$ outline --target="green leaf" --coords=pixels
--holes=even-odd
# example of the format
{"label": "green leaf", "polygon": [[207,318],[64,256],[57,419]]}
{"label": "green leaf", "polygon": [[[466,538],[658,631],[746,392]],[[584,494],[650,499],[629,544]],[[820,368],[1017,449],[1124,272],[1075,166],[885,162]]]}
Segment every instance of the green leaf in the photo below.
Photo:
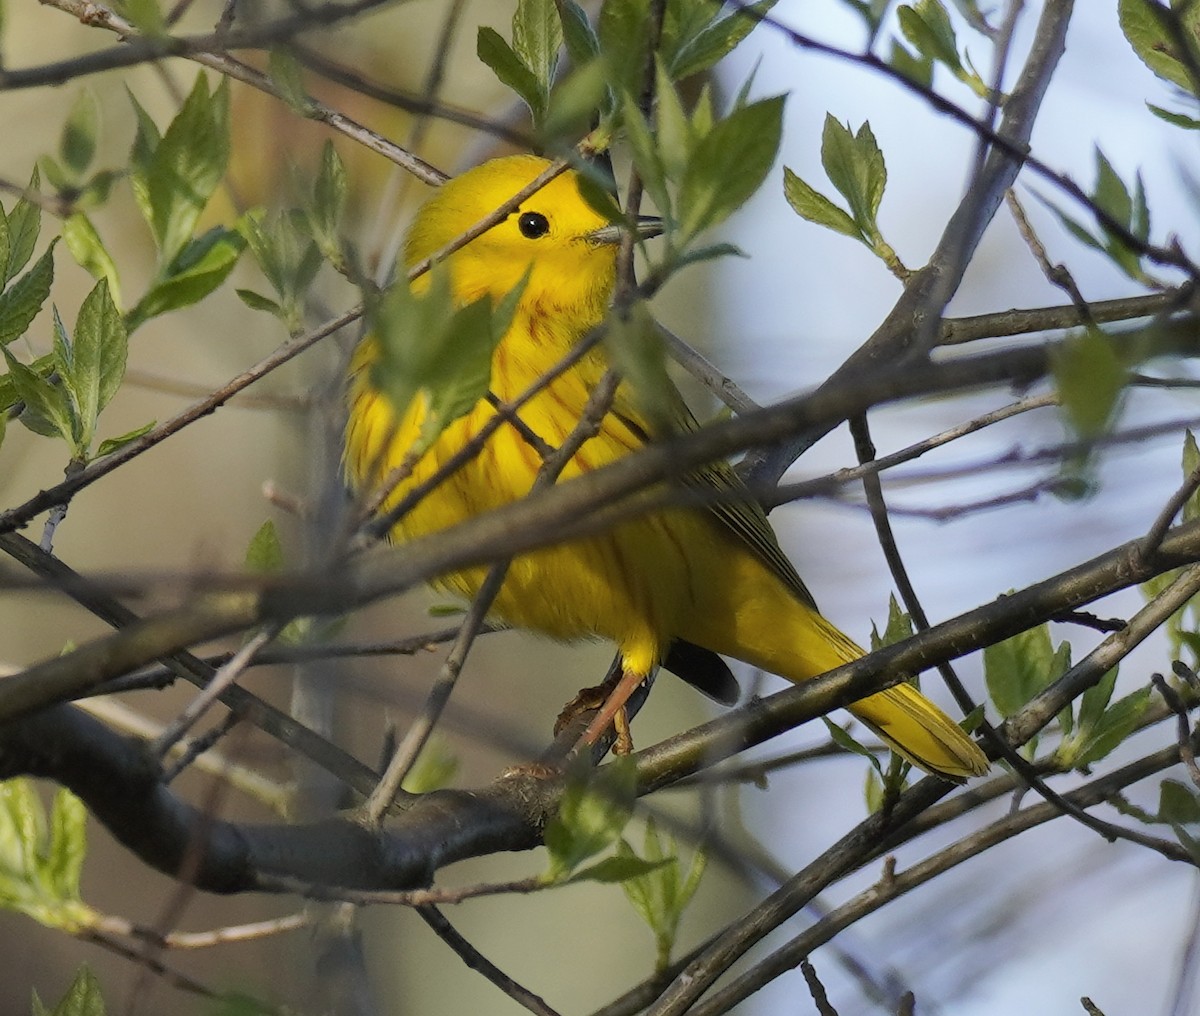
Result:
{"label": "green leaf", "polygon": [[874,624],[872,625],[871,644],[872,651],[883,647],[892,645],[911,637],[914,631],[910,615],[903,611],[894,594],[889,595],[888,618],[884,633],[880,636]]}
{"label": "green leaf", "polygon": [[341,260],[340,233],[341,223],[347,199],[348,187],[345,167],[332,143],[327,140],[322,150],[321,164],[313,189],[313,198],[308,217],[318,246],[325,257],[335,262]]}
{"label": "green leaf", "polygon": [[158,0],[122,0],[120,7],[121,12],[134,24],[141,34],[153,37],[165,36],[167,28],[166,21]]}
{"label": "green leaf", "polygon": [[[32,255],[40,232],[41,212],[39,205],[23,197],[17,203],[7,217],[7,254],[6,261],[0,263],[4,268],[4,286],[25,267]],[[28,187],[29,192],[36,193],[41,185],[38,171],[35,166]]]}
{"label": "green leaf", "polygon": [[647,866],[645,871],[628,878],[622,884],[626,897],[654,935],[657,948],[657,969],[661,971],[668,966],[682,916],[694,896],[707,865],[707,856],[701,848],[694,852],[687,874],[682,877],[677,844],[671,837],[664,844],[658,833],[656,822],[651,817],[647,822],[643,852],[644,860],[638,857],[631,846],[623,839],[617,843],[616,858],[630,864],[639,861]]}
{"label": "green leaf", "polygon": [[252,290],[242,288],[238,288],[235,292],[245,305],[254,310],[264,311],[281,318],[283,317],[283,310],[279,303]]}
{"label": "green leaf", "polygon": [[53,253],[56,240],[51,244],[30,270],[19,278],[0,295],[0,345],[6,345],[25,334],[29,326],[43,307],[49,295],[54,276]]}
{"label": "green leaf", "polygon": [[648,55],[650,20],[647,15],[646,0],[605,0],[598,17],[597,26],[601,52],[609,69],[610,82],[618,94],[623,91],[635,96],[641,95],[643,88],[643,73]]}
{"label": "green leaf", "polygon": [[540,879],[548,884],[562,881],[585,860],[601,852],[617,840],[632,814],[636,783],[636,771],[630,759],[618,758],[601,769],[593,771],[583,766],[575,768],[569,775],[557,814],[547,825],[544,840],[549,856],[548,868]]}
{"label": "green leaf", "polygon": [[1160,795],[1158,811],[1159,821],[1175,825],[1200,825],[1200,798],[1194,789],[1177,781],[1167,779],[1160,784]]}
{"label": "green leaf", "polygon": [[[1118,0],[1119,21],[1122,31],[1137,55],[1150,70],[1159,77],[1195,95],[1195,86],[1174,36],[1156,12],[1158,5],[1150,0]],[[1173,13],[1181,19],[1184,33],[1189,40],[1194,61],[1197,43],[1200,38],[1200,7],[1193,3],[1172,2]]]}
{"label": "green leaf", "polygon": [[1172,125],[1188,130],[1200,130],[1200,120],[1180,112],[1169,110],[1147,102],[1148,109],[1157,117]]}
{"label": "green leaf", "polygon": [[90,219],[83,212],[75,212],[64,221],[62,231],[63,238],[74,260],[95,278],[106,280],[114,303],[120,306],[119,283],[116,266]]}
{"label": "green leaf", "polygon": [[47,1010],[34,994],[34,1016],[105,1016],[106,1011],[99,983],[85,963],[80,969],[67,993],[52,1010]]}
{"label": "green leaf", "polygon": [[392,403],[397,416],[402,416],[418,393],[424,397],[427,411],[418,447],[427,447],[446,426],[468,411],[486,394],[490,380],[492,352],[511,322],[527,276],[493,308],[489,295],[455,309],[447,269],[436,266],[423,293],[413,293],[404,282],[394,287],[369,310],[369,319],[378,337],[380,357],[372,368],[372,377]]}
{"label": "green leaf", "polygon": [[1140,719],[1150,701],[1150,688],[1142,688],[1123,697],[1106,710],[1089,737],[1083,740],[1074,764],[1080,766],[1086,766],[1103,759],[1128,737]]}
{"label": "green leaf", "polygon": [[512,47],[518,57],[538,83],[544,106],[557,70],[559,50],[563,43],[563,28],[553,0],[519,0],[512,21]]}
{"label": "green leaf", "polygon": [[823,715],[822,719],[834,743],[849,753],[858,755],[868,760],[873,768],[882,776],[882,765],[876,753],[862,744],[848,733],[846,729]]}
{"label": "green leaf", "polygon": [[923,54],[914,54],[896,40],[892,40],[888,62],[893,68],[918,85],[928,88],[932,86],[933,76],[933,62],[931,57]]}
{"label": "green leaf", "polygon": [[906,39],[922,54],[945,65],[957,74],[963,70],[958,52],[957,41],[952,25],[944,9],[937,0],[920,0],[913,6],[903,5],[896,10],[900,27]]}
{"label": "green leaf", "polygon": [[651,422],[656,433],[669,434],[676,418],[678,396],[667,370],[666,350],[654,319],[645,301],[639,300],[630,305],[625,316],[614,313],[610,318],[604,341],[614,364],[630,387],[640,410]]}
{"label": "green leaf", "polygon": [[436,735],[429,739],[421,750],[413,766],[403,781],[403,789],[410,794],[422,794],[441,789],[451,784],[459,769],[459,760],[451,751],[447,743]]}
{"label": "green leaf", "polygon": [[59,157],[62,163],[73,175],[76,180],[80,180],[94,159],[99,125],[99,107],[94,94],[86,89],[79,93],[72,107],[64,126],[59,145]]}
{"label": "green leaf", "polygon": [[282,571],[284,564],[284,557],[281,543],[273,520],[268,519],[261,525],[252,538],[247,549],[244,562],[247,570],[260,574],[273,574]]}
{"label": "green leaf", "polygon": [[688,117],[672,80],[660,60],[656,62],[656,93],[658,102],[657,123],[657,149],[667,177],[674,180],[682,179],[691,155],[693,140],[699,137],[694,135]]}
{"label": "green leaf", "polygon": [[[664,29],[662,52],[672,78],[677,81],[709,69],[741,43],[759,24],[759,18],[771,10],[778,0],[760,0],[729,11],[725,16],[709,20],[706,25],[692,35],[671,40]],[[721,4],[697,5],[694,0],[677,0],[673,7],[710,6],[720,9]]]}
{"label": "green leaf", "polygon": [[574,0],[565,0],[559,6],[564,41],[569,59],[574,66],[580,67],[600,54],[599,39],[592,27],[587,14]]}
{"label": "green leaf", "polygon": [[1003,716],[1007,717],[1016,713],[1037,694],[1064,673],[1069,663],[1069,643],[1061,643],[1057,652],[1052,649],[1048,626],[1044,623],[984,649],[985,678],[990,697]]}
{"label": "green leaf", "polygon": [[160,281],[154,284],[129,313],[129,327],[132,331],[154,317],[195,304],[218,288],[233,270],[245,244],[240,234],[222,227],[214,227],[203,235],[188,242]]}
{"label": "green leaf", "polygon": [[1069,338],[1052,351],[1051,365],[1059,395],[1062,413],[1074,431],[1084,439],[1093,438],[1105,432],[1117,413],[1120,399],[1128,380],[1128,371],[1110,339],[1097,329],[1089,328]]}
{"label": "green leaf", "polygon": [[540,136],[547,147],[570,140],[585,131],[608,94],[606,70],[602,59],[596,58],[572,71],[558,84],[550,95],[547,110],[541,126]]}
{"label": "green leaf", "polygon": [[608,884],[625,883],[631,880],[645,877],[650,873],[672,864],[671,860],[650,861],[634,856],[613,856],[609,857],[576,872],[567,880],[572,884],[589,881]]}
{"label": "green leaf", "polygon": [[848,213],[836,205],[827,197],[819,193],[790,169],[784,167],[784,194],[792,208],[804,219],[842,234],[866,242],[863,232]]}
{"label": "green leaf", "polygon": [[275,47],[270,50],[268,65],[269,77],[278,90],[280,98],[295,112],[302,117],[308,117],[312,109],[312,104],[304,83],[302,67],[292,52],[288,48]]}
{"label": "green leaf", "polygon": [[495,30],[487,26],[478,28],[476,50],[478,58],[489,67],[500,81],[514,91],[526,104],[531,112],[535,125],[540,124],[547,97],[537,79],[512,48]]}
{"label": "green leaf", "polygon": [[847,201],[853,220],[865,235],[876,231],[876,216],[886,184],[886,165],[868,123],[864,122],[856,134],[827,113],[823,131],[821,153],[822,163],[831,182]]}
{"label": "green leaf", "polygon": [[94,458],[99,458],[113,453],[117,451],[148,433],[156,426],[156,421],[152,420],[148,423],[117,437],[104,439],[99,445]]}
{"label": "green leaf", "polygon": [[82,803],[67,791],[60,789],[56,794],[48,817],[30,780],[14,779],[0,783],[0,906],[26,915],[49,927],[75,933],[94,924],[96,915],[79,897],[79,876],[86,848],[85,832],[86,814]]}
{"label": "green leaf", "polygon": [[719,223],[748,200],[764,181],[774,162],[780,143],[784,97],[779,96],[758,101],[738,109],[716,124],[695,146],[679,191],[679,215],[682,235],[688,239]]}
{"label": "green leaf", "polygon": [[61,437],[70,442],[74,440],[74,429],[64,390],[14,358],[7,347],[0,347],[9,368],[9,376],[17,399],[24,403],[25,408],[20,417],[22,423],[34,432],[46,437]]}
{"label": "green leaf", "polygon": [[1128,189],[1098,146],[1095,150],[1096,172],[1096,181],[1093,198],[1098,205],[1122,226],[1129,228],[1132,215],[1132,204]]}
{"label": "green leaf", "polygon": [[635,101],[629,94],[625,92],[622,96],[622,113],[633,160],[647,192],[657,208],[665,216],[669,216],[673,207],[666,184],[666,170],[660,157],[657,144],[649,124]]}
{"label": "green leaf", "polygon": [[78,315],[73,342],[68,345],[64,342],[58,365],[60,375],[72,402],[79,425],[78,443],[84,451],[91,447],[98,416],[119,388],[125,372],[128,344],[128,337],[124,321],[111,299],[106,281],[101,279],[85,299]]}
{"label": "green leaf", "polygon": [[144,112],[135,104],[139,118],[139,129],[134,148],[132,178],[135,194],[160,252],[160,272],[170,266],[191,238],[200,215],[224,175],[229,157],[229,93],[226,79],[210,94],[205,76],[200,73],[191,92],[161,139],[154,145],[154,136],[145,124]]}
{"label": "green leaf", "polygon": [[[1189,427],[1185,432],[1185,439],[1183,449],[1181,466],[1184,479],[1188,478],[1200,468],[1200,450],[1193,432]],[[1183,521],[1188,522],[1200,517],[1200,490],[1196,490],[1189,496],[1183,507]]]}

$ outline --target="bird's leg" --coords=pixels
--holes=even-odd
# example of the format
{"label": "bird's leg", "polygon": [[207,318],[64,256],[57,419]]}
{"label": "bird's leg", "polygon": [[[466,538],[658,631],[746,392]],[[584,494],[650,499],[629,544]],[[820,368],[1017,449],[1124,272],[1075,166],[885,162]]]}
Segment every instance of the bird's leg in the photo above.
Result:
{"label": "bird's leg", "polygon": [[598,714],[594,717],[581,738],[581,743],[591,745],[602,736],[611,723],[616,733],[616,738],[612,750],[615,755],[629,754],[633,749],[626,703],[635,690],[646,678],[645,674],[623,669],[619,679],[613,683]]}

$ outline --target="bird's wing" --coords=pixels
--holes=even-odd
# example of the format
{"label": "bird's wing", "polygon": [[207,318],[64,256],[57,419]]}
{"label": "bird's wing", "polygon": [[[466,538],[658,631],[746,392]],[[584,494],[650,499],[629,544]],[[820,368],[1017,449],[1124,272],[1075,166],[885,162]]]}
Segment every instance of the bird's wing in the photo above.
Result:
{"label": "bird's wing", "polygon": [[[813,597],[782,550],[763,509],[728,463],[720,461],[707,464],[680,478],[684,485],[704,498],[707,510],[793,592],[797,599],[814,610],[818,609]],[[652,428],[637,408],[634,396],[627,384],[622,384],[614,401],[612,413],[642,444],[651,441]],[[678,432],[694,432],[700,426],[679,392],[672,387],[667,395],[672,404],[668,407],[669,417]]]}

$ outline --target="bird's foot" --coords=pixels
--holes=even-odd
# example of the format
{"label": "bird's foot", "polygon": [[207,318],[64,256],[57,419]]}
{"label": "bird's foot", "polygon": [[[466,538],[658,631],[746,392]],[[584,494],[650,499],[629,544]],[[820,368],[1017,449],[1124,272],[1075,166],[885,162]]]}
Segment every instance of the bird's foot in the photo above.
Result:
{"label": "bird's foot", "polygon": [[580,745],[593,745],[611,726],[615,734],[612,752],[616,755],[626,755],[633,751],[633,745],[628,714],[625,704],[636,687],[641,683],[645,676],[627,671],[609,678],[599,685],[583,689],[564,707],[556,721],[554,730],[556,735],[587,711],[599,710],[580,739]]}

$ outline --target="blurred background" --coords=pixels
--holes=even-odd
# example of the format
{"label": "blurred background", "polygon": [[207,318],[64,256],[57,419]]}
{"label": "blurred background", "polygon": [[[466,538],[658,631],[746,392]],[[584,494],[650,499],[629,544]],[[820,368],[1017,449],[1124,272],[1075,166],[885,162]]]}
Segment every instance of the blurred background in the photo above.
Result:
{"label": "blurred background", "polygon": [[[1106,1012],[1168,1013],[1183,950],[1196,920],[1196,872],[1060,819],[970,862],[859,924],[812,958],[841,1014],[893,1011],[897,990],[914,989],[922,1014],[1076,1013],[1086,993]],[[337,391],[351,334],[308,352],[217,412],[79,495],[56,536],[55,552],[83,573],[166,573],[239,568],[252,534],[270,517],[280,526],[289,563],[303,562],[337,483]],[[816,384],[870,335],[901,289],[864,247],[799,220],[783,200],[779,166],[761,193],[729,223],[725,236],[750,256],[686,270],[654,304],[661,321],[700,348],[756,399],[767,402]],[[1142,534],[1179,479],[1180,434],[1108,451],[1096,495],[1080,504],[1041,499],[938,523],[918,513],[1020,489],[1044,473],[1008,468],[950,482],[891,482],[898,540],[932,620],[943,620]],[[880,216],[883,233],[910,267],[922,264],[964,189],[974,154],[974,137],[897,86],[846,63],[801,53],[781,36],[761,28],[719,69],[718,88],[728,98],[752,72],[756,94],[789,93],[781,162],[827,193],[818,151],[826,111],[854,127],[868,119],[887,161],[889,181]],[[1169,96],[1123,41],[1113,4],[1078,4],[1068,46],[1033,137],[1036,154],[1089,186],[1098,144],[1125,179],[1144,173],[1157,242],[1176,230],[1194,244],[1195,202],[1186,178],[1196,141],[1146,113]],[[451,910],[450,919],[495,963],[566,1013],[586,1013],[653,970],[653,941],[618,889],[579,886],[519,899],[487,898]],[[443,729],[445,750],[459,760],[458,785],[477,786],[542,746],[561,703],[602,674],[612,653],[605,645],[564,647],[511,631],[483,638],[471,657]],[[102,418],[102,437],[163,419],[267,354],[286,336],[276,322],[241,305],[232,288],[262,285],[247,257],[216,300],[153,321],[135,334],[126,385]],[[862,760],[842,757],[772,774],[768,786],[716,795],[705,809],[683,792],[657,802],[687,830],[710,817],[744,858],[769,857],[786,873],[799,868],[864,816]],[[891,582],[865,508],[848,498],[779,507],[771,519],[824,611],[859,642],[885,621]],[[0,122],[7,126],[0,178],[24,184],[38,155],[51,149],[78,90],[92,88],[103,111],[100,163],[123,164],[135,127],[126,88],[164,127],[197,73],[184,62],[96,75],[63,88],[0,93]],[[453,957],[412,913],[376,908],[362,914],[369,970],[384,1014],[504,1013],[521,1011]],[[137,966],[0,911],[0,1012],[26,1012],[31,984],[47,1002],[61,996],[81,960],[98,970],[112,1012],[136,997],[141,1012],[206,1012],[204,1005],[146,977]],[[92,827],[84,898],[99,910],[197,931],[292,912],[296,900],[198,896],[149,871]],[[227,222],[244,207],[290,203],[290,164],[311,172],[326,134],[276,101],[234,86],[234,170],[209,218]],[[321,665],[302,679],[337,692],[339,742],[374,765],[387,724],[405,725],[438,670],[438,651],[376,662]],[[307,40],[318,51],[375,79],[420,92],[451,4],[420,0]],[[167,959],[208,983],[303,1006],[311,992],[313,944],[304,933]],[[351,186],[350,239],[368,264],[386,259],[426,187],[340,138]],[[951,307],[952,315],[1061,303],[1002,210]],[[102,633],[102,624],[56,596],[0,591],[0,664],[18,668]],[[513,99],[474,57],[476,27],[487,23],[507,36],[512,3],[464,3],[440,91],[444,100],[520,125]],[[3,35],[7,63],[27,67],[112,43],[53,9],[10,8]],[[871,420],[880,455],[1011,400],[1009,392],[877,412]],[[682,950],[753,905],[771,884],[765,874],[739,877],[714,860],[683,927]],[[1020,194],[1053,260],[1066,260],[1088,300],[1135,293],[1132,283],[1067,237],[1031,193],[1050,194],[1047,184],[1031,183]],[[13,425],[0,452],[0,503],[14,505],[62,477],[64,450]],[[1013,446],[1033,451],[1065,437],[1053,410],[987,430],[907,469],[989,462]],[[153,268],[153,249],[124,185],[94,220],[121,267],[124,292],[140,294]],[[665,674],[633,730],[640,746],[708,718],[712,706]],[[438,597],[421,593],[356,615],[344,637],[392,639],[453,623],[429,614]],[[837,0],[783,0],[773,13],[781,22],[852,49],[862,44],[862,23]],[[452,173],[499,152],[492,142],[458,126],[432,122],[419,137],[421,157]],[[415,119],[312,78],[313,93],[404,145],[413,139]],[[740,1010],[764,1016],[811,1010],[799,972],[780,978]],[[1193,395],[1160,392],[1127,401],[1125,423],[1200,416]],[[516,854],[447,870],[446,885],[515,877],[539,870],[541,859]],[[267,739],[248,735],[226,744],[227,753],[284,781],[291,761]],[[816,477],[856,461],[844,429],[819,444],[789,474]],[[70,320],[92,280],[59,248],[54,298]],[[351,306],[356,292],[327,273],[313,293],[313,322]],[[1163,644],[1142,647],[1122,668],[1129,689],[1168,664]],[[125,699],[161,721],[175,714],[191,691],[179,689]],[[286,705],[294,671],[254,671],[245,685]],[[765,757],[827,738],[815,724],[757,753]],[[221,795],[222,815],[264,819],[264,811],[231,792]],[[826,902],[835,904],[878,878],[873,870],[837,886]],[[1136,592],[1097,606],[1102,615],[1128,615],[1142,603]],[[931,836],[899,853],[901,868],[937,848]],[[183,24],[205,31],[217,12],[201,2]],[[938,76],[938,89],[974,109],[968,90]],[[991,50],[961,34],[987,79]],[[35,351],[49,348],[48,314],[31,331]],[[1022,55],[1039,6],[1030,3],[1015,52]],[[180,788],[199,797],[211,778],[190,773]],[[974,658],[961,671],[978,696],[983,689]],[[982,822],[975,816],[942,833],[946,842]],[[1095,641],[1069,629],[1079,659]],[[716,411],[701,393],[697,415]]]}

